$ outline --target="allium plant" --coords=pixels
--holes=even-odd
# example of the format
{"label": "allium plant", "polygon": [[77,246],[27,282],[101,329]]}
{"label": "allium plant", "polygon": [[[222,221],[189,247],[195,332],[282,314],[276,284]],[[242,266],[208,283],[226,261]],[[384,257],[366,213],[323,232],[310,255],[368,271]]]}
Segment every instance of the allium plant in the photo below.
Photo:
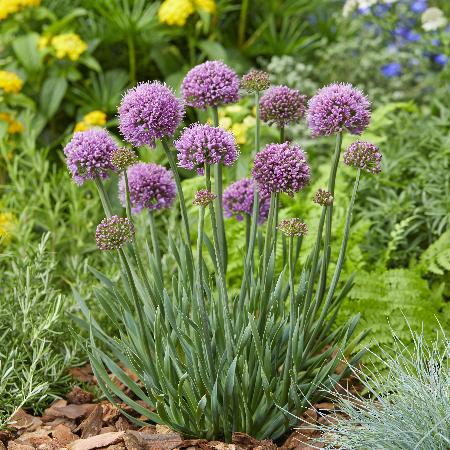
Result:
{"label": "allium plant", "polygon": [[[340,307],[352,285],[352,279],[339,283],[350,230],[350,223],[361,171],[359,166],[338,258],[335,264],[330,263],[333,207],[335,178],[340,159],[342,135],[347,128],[344,123],[334,127],[336,142],[327,189],[316,198],[322,211],[311,255],[301,265],[299,257],[308,226],[299,218],[287,218],[279,223],[278,209],[284,195],[296,196],[301,201],[311,201],[302,191],[310,180],[310,169],[301,147],[292,143],[271,144],[260,150],[259,90],[254,91],[256,117],[253,180],[241,180],[222,191],[222,168],[234,163],[239,154],[234,140],[217,125],[218,100],[210,102],[214,126],[197,124],[185,129],[176,143],[179,166],[197,170],[205,186],[196,193],[194,201],[198,216],[188,217],[173,150],[166,137],[161,138],[177,190],[183,224],[180,235],[169,234],[167,247],[174,262],[170,270],[170,282],[166,284],[153,219],[149,224],[154,248],[145,245],[145,231],[139,230],[109,237],[102,226],[102,242],[114,242],[122,273],[121,281],[116,283],[95,272],[105,288],[95,293],[100,304],[118,331],[117,337],[109,337],[91,317],[81,297],[77,298],[90,321],[86,326],[91,331],[90,360],[99,385],[107,398],[135,423],[145,424],[142,418],[166,425],[183,435],[230,441],[233,432],[245,432],[259,439],[279,437],[297,422],[294,418],[336,384],[349,370],[336,371],[339,364],[347,360],[351,349],[350,340],[358,321],[358,316],[341,326],[334,322]],[[174,194],[167,177],[142,163],[127,168],[122,163],[121,197],[126,207],[128,221],[132,224],[132,208],[160,209],[155,205],[170,206]],[[227,244],[223,213],[238,217],[245,214],[248,223],[241,285],[238,294],[227,283]],[[210,71],[196,68],[187,75],[183,86],[198,85],[203,99],[216,98],[222,82]],[[135,89],[132,104],[119,112],[121,124],[125,117],[139,115],[147,94]],[[358,116],[358,130],[368,123],[369,112],[367,99],[362,94],[351,97],[352,108],[365,113]],[[335,116],[347,118],[348,103],[337,101],[331,105]],[[112,210],[98,176],[96,182],[108,218]],[[162,126],[179,121],[178,109],[172,117],[165,117]],[[282,234],[285,246],[282,256],[277,254],[277,242]],[[276,269],[279,256],[287,263],[279,274]],[[111,375],[128,387],[127,393],[120,389]],[[151,140],[166,132],[154,129]],[[197,224],[197,233],[190,235],[191,223]],[[311,100],[313,105],[324,104],[319,98]],[[128,413],[130,407],[142,419]],[[224,67],[214,62],[205,67]],[[348,364],[359,361],[359,353]],[[150,114],[151,104],[147,104],[146,114]],[[212,227],[204,226],[207,219]]]}

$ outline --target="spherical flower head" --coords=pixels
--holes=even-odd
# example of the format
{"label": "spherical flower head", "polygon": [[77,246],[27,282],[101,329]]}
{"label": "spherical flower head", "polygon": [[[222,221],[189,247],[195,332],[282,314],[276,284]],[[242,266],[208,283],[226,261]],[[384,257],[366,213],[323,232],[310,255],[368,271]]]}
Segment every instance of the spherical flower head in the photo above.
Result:
{"label": "spherical flower head", "polygon": [[331,206],[333,202],[334,199],[330,192],[324,189],[320,188],[316,192],[313,199],[314,203],[316,203],[323,206]]}
{"label": "spherical flower head", "polygon": [[260,191],[263,195],[270,195],[271,193],[282,192],[286,193],[291,196],[305,187],[310,182],[310,169],[303,151],[299,146],[286,142],[281,144],[269,144],[262,150],[256,154],[252,173],[253,177],[257,184]]}
{"label": "spherical flower head", "polygon": [[[172,173],[163,166],[152,163],[138,163],[128,168],[127,172],[129,189],[132,212],[136,214],[146,208],[150,210],[159,210],[170,207],[173,203],[176,196],[176,185],[174,181]],[[119,179],[119,195],[122,205],[126,206],[126,193],[124,175]]]}
{"label": "spherical flower head", "polygon": [[[234,216],[238,221],[242,221],[245,215],[251,216],[253,211],[255,184],[254,180],[248,179],[242,179],[233,183],[224,190],[223,197],[223,203],[225,216],[229,218]],[[267,219],[270,205],[270,195],[259,193],[259,212],[258,223],[261,224]]]}
{"label": "spherical flower head", "polygon": [[197,123],[185,128],[179,139],[175,142],[175,146],[178,152],[178,165],[186,169],[191,170],[197,169],[198,173],[202,175],[205,164],[210,165],[221,163],[227,166],[231,165],[235,162],[239,155],[239,151],[233,134],[219,127],[214,127],[207,124],[199,124]]}
{"label": "spherical flower head", "polygon": [[159,22],[171,26],[175,26],[180,27],[184,26],[186,22],[190,15],[194,13],[194,7],[191,0],[164,0],[161,5],[158,12]]}
{"label": "spherical flower head", "polygon": [[215,0],[193,0],[196,8],[197,10],[204,11],[210,14],[214,14],[216,11],[216,4]]}
{"label": "spherical flower head", "polygon": [[127,91],[119,107],[119,127],[120,131],[126,140],[131,144],[136,147],[147,145],[151,147],[155,147],[155,140],[168,136],[173,136],[177,127],[181,123],[184,113],[184,108],[181,102],[175,95],[169,87],[157,81],[142,83]]}
{"label": "spherical flower head", "polygon": [[260,108],[261,120],[262,120],[270,125],[274,124],[280,127],[284,127],[288,125],[298,123],[305,114],[306,106],[306,96],[302,95],[298,90],[292,89],[285,86],[274,86],[266,91],[260,101]]}
{"label": "spherical flower head", "polygon": [[133,165],[137,163],[138,157],[135,152],[131,149],[125,147],[121,147],[114,150],[111,155],[111,164],[115,167],[117,171],[122,171]]}
{"label": "spherical flower head", "polygon": [[286,235],[290,237],[298,237],[306,235],[308,231],[307,225],[299,218],[292,218],[290,219],[284,219],[279,222],[278,229]]}
{"label": "spherical flower head", "polygon": [[103,178],[108,178],[110,170],[116,170],[111,161],[111,154],[119,148],[107,131],[103,129],[94,128],[86,131],[75,133],[72,139],[64,148],[64,152],[68,168],[72,175],[73,179],[77,184],[82,185],[86,180],[98,177]]}
{"label": "spherical flower head", "polygon": [[369,173],[376,174],[381,172],[381,165],[382,155],[377,146],[369,142],[361,141],[356,141],[348,147],[348,148],[344,153],[344,164],[360,169]]}
{"label": "spherical flower head", "polygon": [[20,92],[23,86],[23,82],[21,78],[13,72],[6,71],[0,70],[0,89],[2,89],[4,93],[16,93]]}
{"label": "spherical flower head", "polygon": [[369,124],[371,115],[370,110],[370,103],[366,96],[359,90],[355,88],[350,84],[340,83],[336,83],[321,88],[317,93],[308,103],[308,110],[307,114],[309,126],[312,132],[313,137],[322,136],[327,136],[347,130],[352,134],[360,135]]}
{"label": "spherical flower head", "polygon": [[201,207],[205,207],[207,206],[214,201],[217,196],[213,193],[210,191],[206,189],[201,189],[203,190],[200,190],[195,193],[195,197],[193,201],[193,204]]}
{"label": "spherical flower head", "polygon": [[59,59],[63,59],[67,57],[72,61],[77,61],[81,55],[87,50],[88,46],[80,37],[80,36],[74,33],[65,33],[53,37],[51,41],[52,45],[55,50],[56,57]]}
{"label": "spherical flower head", "polygon": [[190,106],[202,109],[206,109],[209,106],[218,106],[223,104],[236,103],[239,99],[239,79],[237,75],[231,68],[221,61],[208,61],[192,68],[185,77],[182,83],[182,93],[185,103]]}
{"label": "spherical flower head", "polygon": [[123,218],[115,215],[108,218],[104,218],[97,227],[96,232],[96,244],[99,249],[103,251],[115,250],[119,249],[124,245],[134,239],[135,231],[133,223],[127,218]]}
{"label": "spherical flower head", "polygon": [[270,87],[270,79],[269,74],[261,70],[251,69],[247,74],[242,77],[241,82],[241,88],[245,90],[250,93],[259,92],[266,90]]}

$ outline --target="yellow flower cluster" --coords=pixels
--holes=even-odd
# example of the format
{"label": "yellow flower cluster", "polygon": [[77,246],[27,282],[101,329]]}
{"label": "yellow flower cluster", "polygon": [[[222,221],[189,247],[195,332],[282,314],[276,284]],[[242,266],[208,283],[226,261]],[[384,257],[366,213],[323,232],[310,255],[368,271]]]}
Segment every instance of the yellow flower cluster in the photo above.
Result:
{"label": "yellow flower cluster", "polygon": [[86,51],[88,47],[85,41],[82,40],[78,34],[72,33],[64,33],[53,37],[49,37],[43,36],[39,41],[39,47],[41,50],[51,45],[55,51],[56,57],[59,59],[63,59],[66,57],[73,61],[77,61],[82,53]]}
{"label": "yellow flower cluster", "polygon": [[9,16],[18,12],[28,7],[32,7],[39,6],[42,0],[0,0],[0,20],[4,20]]}
{"label": "yellow flower cluster", "polygon": [[23,82],[14,72],[4,71],[0,71],[0,88],[6,93],[19,93],[23,86]]}
{"label": "yellow flower cluster", "polygon": [[234,114],[241,115],[245,113],[245,109],[239,105],[231,105],[219,110],[219,126],[225,129],[230,131],[234,134],[237,143],[241,145],[247,143],[247,132],[250,128],[254,127],[256,123],[256,119],[251,115],[246,115],[242,121],[238,123],[233,123],[233,119],[229,116]]}
{"label": "yellow flower cluster", "polygon": [[13,213],[7,212],[3,212],[5,213],[0,213],[0,243],[8,243],[12,236],[12,232],[17,222],[16,218]]}
{"label": "yellow flower cluster", "polygon": [[190,15],[197,11],[204,11],[211,14],[215,13],[216,9],[216,5],[215,0],[164,0],[159,9],[159,21],[170,26],[176,26],[180,27],[184,26]]}
{"label": "yellow flower cluster", "polygon": [[22,124],[14,119],[9,113],[3,112],[1,113],[0,114],[0,121],[4,121],[8,124],[8,128],[7,130],[9,134],[18,134],[23,132],[24,128]]}
{"label": "yellow flower cluster", "polygon": [[105,113],[101,111],[96,110],[91,112],[87,114],[83,117],[82,121],[78,122],[75,127],[74,132],[85,131],[96,126],[103,126],[106,122],[107,117]]}

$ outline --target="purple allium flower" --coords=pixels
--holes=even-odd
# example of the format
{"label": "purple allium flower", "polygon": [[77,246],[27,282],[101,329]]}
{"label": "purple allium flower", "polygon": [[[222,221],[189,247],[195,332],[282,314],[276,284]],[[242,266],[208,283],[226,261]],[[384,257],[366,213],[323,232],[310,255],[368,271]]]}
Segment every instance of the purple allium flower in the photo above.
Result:
{"label": "purple allium flower", "polygon": [[73,137],[64,149],[67,166],[72,175],[73,179],[77,184],[82,185],[87,179],[93,179],[98,176],[103,179],[107,178],[110,170],[116,170],[111,161],[111,156],[114,151],[118,149],[117,145],[105,129],[94,128],[89,130],[75,133]]}
{"label": "purple allium flower", "polygon": [[320,188],[316,192],[313,199],[314,203],[316,203],[323,206],[328,206],[332,205],[334,199],[330,192],[324,189]]}
{"label": "purple allium flower", "polygon": [[186,104],[193,107],[204,109],[209,106],[218,106],[222,104],[234,103],[239,100],[239,79],[236,73],[222,61],[207,61],[196,66],[189,71],[182,82],[182,94]]}
{"label": "purple allium flower", "polygon": [[[255,184],[254,180],[248,179],[242,179],[233,183],[224,190],[223,197],[224,215],[229,218],[234,216],[238,221],[242,221],[245,215],[251,216],[253,211],[253,205]],[[260,193],[259,194],[259,212],[258,223],[261,224],[267,219],[270,205],[270,195]]]}
{"label": "purple allium flower", "polygon": [[207,206],[214,201],[217,196],[213,193],[210,191],[206,189],[201,189],[203,190],[200,190],[195,193],[195,197],[193,201],[193,204],[198,206],[205,207]]}
{"label": "purple allium flower", "polygon": [[361,141],[356,141],[348,147],[343,156],[345,164],[362,170],[374,174],[381,172],[381,163],[382,155],[377,146],[369,142]]}
{"label": "purple allium flower", "polygon": [[370,103],[366,96],[359,90],[355,88],[350,84],[340,83],[336,83],[321,88],[317,93],[308,103],[308,121],[313,137],[322,136],[328,136],[345,130],[346,129],[352,134],[360,135],[370,122]]}
{"label": "purple allium flower", "polygon": [[114,150],[111,155],[111,163],[118,171],[122,171],[131,166],[137,163],[138,157],[135,152],[131,149],[125,147],[121,147]]}
{"label": "purple allium flower", "polygon": [[132,241],[134,238],[135,231],[133,223],[127,218],[123,218],[116,215],[108,218],[104,218],[96,228],[96,244],[99,249],[103,251],[116,250],[120,248],[125,244]]}
{"label": "purple allium flower", "polygon": [[261,121],[262,120],[270,125],[275,124],[279,127],[284,127],[290,124],[298,123],[303,116],[304,116],[306,108],[306,96],[302,95],[298,90],[288,88],[287,86],[275,86],[267,90],[260,100]]}
{"label": "purple allium flower", "polygon": [[298,237],[306,235],[308,232],[308,228],[306,224],[302,220],[298,218],[293,218],[289,219],[285,219],[280,221],[277,228],[286,235],[290,237],[298,236]]}
{"label": "purple allium flower", "polygon": [[270,81],[269,74],[261,70],[251,69],[247,74],[242,77],[241,82],[241,87],[249,93],[258,92],[268,89],[270,86]]}
{"label": "purple allium flower", "polygon": [[184,114],[184,108],[181,101],[177,98],[170,88],[158,81],[141,83],[126,92],[119,107],[119,127],[120,131],[126,140],[134,146],[138,147],[144,145],[155,147],[155,140],[160,139],[166,136],[172,136],[178,126],[181,122]]}
{"label": "purple allium flower", "polygon": [[219,127],[214,127],[207,124],[200,124],[196,123],[184,129],[179,139],[175,142],[175,146],[178,152],[178,165],[186,169],[191,170],[196,169],[199,174],[203,174],[203,169],[205,164],[211,165],[219,163],[229,166],[235,162],[239,155],[239,151],[233,134]]}
{"label": "purple allium flower", "polygon": [[310,181],[310,169],[302,149],[298,146],[286,142],[281,144],[269,144],[262,150],[256,154],[252,173],[253,177],[257,184],[260,191],[263,195],[269,195],[274,192],[284,192],[291,196],[295,193],[304,188]]}
{"label": "purple allium flower", "polygon": [[[176,185],[174,181],[172,173],[164,167],[153,163],[139,163],[128,168],[127,172],[130,195],[130,201],[133,213],[139,213],[142,209],[147,208],[150,210],[160,210],[171,206],[176,196]],[[126,205],[125,181],[123,175],[119,181],[119,194],[122,205]]]}
{"label": "purple allium flower", "polygon": [[402,72],[402,67],[400,63],[396,62],[391,62],[381,67],[381,71],[385,77],[389,78],[396,77],[400,76]]}

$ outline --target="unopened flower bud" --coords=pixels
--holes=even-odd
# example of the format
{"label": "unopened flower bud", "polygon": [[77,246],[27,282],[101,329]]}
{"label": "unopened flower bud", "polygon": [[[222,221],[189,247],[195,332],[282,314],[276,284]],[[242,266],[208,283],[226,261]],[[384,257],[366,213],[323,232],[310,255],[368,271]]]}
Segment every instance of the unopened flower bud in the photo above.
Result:
{"label": "unopened flower bud", "polygon": [[131,149],[125,147],[121,147],[113,151],[111,155],[111,162],[118,171],[122,171],[133,165],[137,163],[138,157],[135,152]]}
{"label": "unopened flower bud", "polygon": [[261,70],[251,69],[247,74],[242,77],[241,82],[241,87],[245,90],[250,93],[256,92],[260,92],[270,87],[270,81],[269,74]]}
{"label": "unopened flower bud", "polygon": [[325,189],[319,188],[317,192],[315,194],[313,199],[314,203],[316,203],[323,206],[331,206],[333,202],[334,199],[330,192],[326,191]]}
{"label": "unopened flower bud", "polygon": [[201,189],[203,190],[200,190],[195,193],[195,197],[193,201],[193,204],[198,206],[205,207],[209,205],[210,203],[214,201],[217,196],[213,193],[206,189]]}
{"label": "unopened flower bud", "polygon": [[307,226],[301,219],[297,218],[287,219],[281,220],[277,228],[286,235],[290,237],[303,236],[307,234],[308,230]]}
{"label": "unopened flower bud", "polygon": [[133,241],[135,232],[134,226],[128,218],[123,218],[115,215],[111,217],[103,219],[97,227],[96,232],[96,243],[98,248],[103,251],[114,250],[120,249],[125,243]]}

